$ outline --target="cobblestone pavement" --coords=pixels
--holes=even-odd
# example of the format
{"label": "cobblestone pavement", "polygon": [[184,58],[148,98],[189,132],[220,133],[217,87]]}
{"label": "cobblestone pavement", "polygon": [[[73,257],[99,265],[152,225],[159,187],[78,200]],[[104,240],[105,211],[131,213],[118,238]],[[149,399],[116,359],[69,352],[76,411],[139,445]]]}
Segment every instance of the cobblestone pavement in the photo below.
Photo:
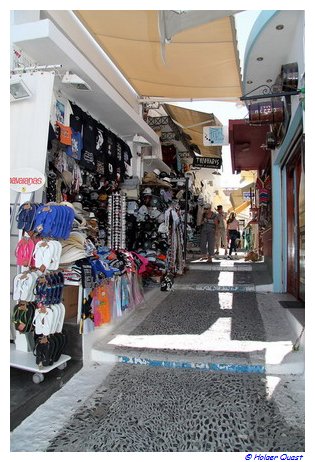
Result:
{"label": "cobblestone pavement", "polygon": [[[276,375],[272,374],[216,372],[202,370],[116,363],[117,364],[95,364],[84,369],[52,397],[11,434],[11,451],[75,452],[268,452],[300,452],[305,450],[304,375]],[[250,292],[227,293],[219,290],[213,291],[187,290],[183,287],[162,297],[157,303],[135,313],[136,324],[131,318],[111,335],[111,339],[122,334],[130,338],[141,336],[152,338],[193,338],[186,346],[188,351],[175,351],[184,357],[193,349],[195,360],[202,360],[205,354],[210,355],[212,361],[218,361],[220,351],[197,349],[195,342],[206,336],[210,340],[228,337],[227,346],[234,342],[262,342],[267,347],[269,342],[277,344],[290,339],[290,329],[276,299],[269,294]],[[191,282],[213,284],[228,283],[224,278],[224,269],[220,277],[213,268],[199,274],[199,267],[185,275],[182,284]],[[232,284],[252,285],[252,276],[247,267],[244,272],[240,266],[229,272],[233,279]],[[247,361],[248,352],[226,350],[224,354],[243,364]],[[106,351],[108,340],[103,339],[98,347]],[[150,347],[141,346],[138,351],[151,352]],[[159,351],[162,358],[166,351],[161,344]],[[90,384],[84,390],[84,382],[87,378]],[[221,320],[217,330],[212,328]],[[112,345],[112,352],[118,348]]]}
{"label": "cobblestone pavement", "polygon": [[107,380],[97,389],[93,395],[76,413],[58,435],[50,443],[46,451],[72,452],[76,451],[91,452],[172,452],[193,451],[197,452],[300,451],[304,451],[304,437],[303,426],[289,389],[292,378],[282,379],[282,383],[278,386],[291,409],[291,423],[285,420],[275,400],[268,393],[267,378],[259,375],[207,373],[195,371],[171,370],[141,366],[116,365]]}
{"label": "cobblestone pavement", "polygon": [[231,285],[236,284],[252,284],[254,281],[253,277],[253,273],[248,271],[239,271],[235,272],[227,271],[221,271],[218,266],[217,271],[214,267],[211,271],[203,270],[193,270],[188,272],[179,278],[175,278],[175,282],[179,284],[192,283],[199,283],[218,284],[221,279],[226,279]]}
{"label": "cobblestone pavement", "polygon": [[231,321],[231,339],[240,340],[254,340],[256,341],[265,340],[265,332],[261,316],[257,306],[256,296],[255,293],[234,293],[232,297],[226,296],[226,292],[213,292],[181,290],[171,292],[166,299],[155,308],[153,312],[148,315],[142,323],[131,332],[132,335],[169,335],[182,334],[198,335],[202,334],[220,319],[227,318]]}

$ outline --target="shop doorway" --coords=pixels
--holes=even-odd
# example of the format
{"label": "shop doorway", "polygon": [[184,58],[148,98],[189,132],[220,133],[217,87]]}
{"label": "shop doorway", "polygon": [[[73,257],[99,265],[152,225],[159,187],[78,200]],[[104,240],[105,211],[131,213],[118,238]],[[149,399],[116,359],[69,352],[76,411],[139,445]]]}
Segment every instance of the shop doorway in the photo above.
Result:
{"label": "shop doorway", "polygon": [[302,176],[302,152],[300,141],[296,146],[286,165],[287,191],[287,281],[287,291],[298,299],[304,300],[304,248],[305,244],[304,233],[304,214],[300,213],[304,210],[304,184]]}

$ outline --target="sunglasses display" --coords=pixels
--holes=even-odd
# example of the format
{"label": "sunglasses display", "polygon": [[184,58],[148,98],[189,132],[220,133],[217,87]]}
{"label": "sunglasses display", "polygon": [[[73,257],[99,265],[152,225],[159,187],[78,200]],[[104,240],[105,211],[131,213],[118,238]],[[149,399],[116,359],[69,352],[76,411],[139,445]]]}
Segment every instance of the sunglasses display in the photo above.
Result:
{"label": "sunglasses display", "polygon": [[118,192],[116,192],[109,196],[108,205],[108,226],[107,243],[108,247],[115,250],[124,249],[126,246],[126,214],[127,208],[126,199],[126,195]]}

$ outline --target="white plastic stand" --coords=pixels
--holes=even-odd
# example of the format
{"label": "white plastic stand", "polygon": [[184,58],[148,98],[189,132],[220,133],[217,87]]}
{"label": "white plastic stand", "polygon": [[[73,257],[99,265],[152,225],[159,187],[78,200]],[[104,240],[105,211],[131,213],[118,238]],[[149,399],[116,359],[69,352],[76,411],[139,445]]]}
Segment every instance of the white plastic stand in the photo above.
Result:
{"label": "white plastic stand", "polygon": [[16,349],[22,352],[28,352],[32,351],[32,348],[27,338],[26,334],[21,334],[20,332],[16,331],[15,345]]}
{"label": "white plastic stand", "polygon": [[71,356],[65,355],[61,355],[58,361],[54,362],[52,365],[40,367],[40,366],[36,364],[36,358],[33,353],[34,343],[32,336],[28,333],[21,333],[16,330],[16,335],[15,344],[10,344],[10,366],[23,370],[26,370],[34,373],[32,378],[34,383],[39,384],[44,380],[44,374],[56,368],[60,369],[64,369],[67,365],[67,361],[71,360]]}
{"label": "white plastic stand", "polygon": [[10,348],[10,366],[27,371],[34,372],[33,378],[33,382],[37,384],[44,380],[44,374],[56,368],[63,369],[67,366],[67,362],[72,358],[67,355],[61,355],[58,361],[54,362],[51,366],[45,366],[41,367],[36,364],[36,360],[33,354],[34,353],[17,350],[15,345],[11,343]]}
{"label": "white plastic stand", "polygon": [[[44,379],[44,374],[56,368],[63,369],[67,366],[67,362],[71,359],[71,356],[62,354],[59,359],[50,366],[39,367],[36,363],[36,359],[33,353],[34,345],[32,334],[28,333],[21,333],[16,330],[15,344],[10,344],[10,366],[23,370],[34,372],[33,378],[33,382],[37,384],[42,382]],[[78,303],[77,322],[80,323],[81,313],[82,287],[80,283],[75,282],[71,283],[67,283],[64,285],[72,285],[79,286],[78,297]]]}

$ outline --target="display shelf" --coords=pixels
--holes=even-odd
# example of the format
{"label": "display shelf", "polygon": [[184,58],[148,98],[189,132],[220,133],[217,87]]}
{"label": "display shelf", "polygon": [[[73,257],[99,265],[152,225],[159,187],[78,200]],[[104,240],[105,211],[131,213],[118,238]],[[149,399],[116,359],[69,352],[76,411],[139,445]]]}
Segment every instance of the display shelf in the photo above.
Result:
{"label": "display shelf", "polygon": [[49,366],[45,366],[41,367],[36,364],[36,359],[33,352],[26,352],[17,350],[15,344],[10,344],[10,366],[16,368],[32,372],[34,372],[33,379],[33,383],[41,383],[44,379],[44,374],[47,373],[56,368],[63,369],[66,367],[67,363],[72,357],[67,355],[62,354],[58,360]]}

